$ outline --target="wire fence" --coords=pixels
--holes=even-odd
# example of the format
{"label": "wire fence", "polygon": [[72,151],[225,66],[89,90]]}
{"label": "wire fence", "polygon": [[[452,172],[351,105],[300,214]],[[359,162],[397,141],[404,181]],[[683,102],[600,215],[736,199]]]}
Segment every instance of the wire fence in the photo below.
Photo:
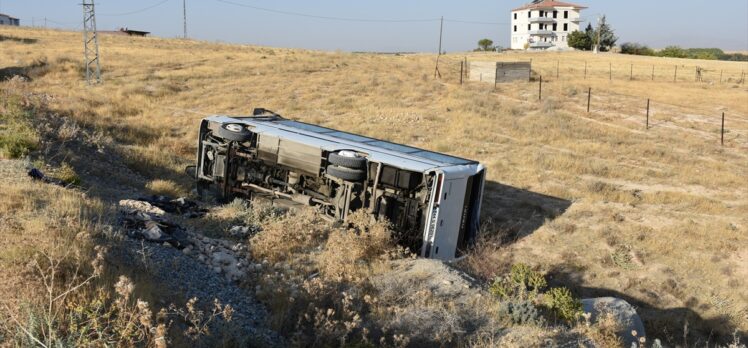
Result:
{"label": "wire fence", "polygon": [[[706,106],[683,105],[646,96],[628,94],[614,91],[609,88],[586,87],[582,93],[575,92],[573,96],[565,95],[563,89],[570,88],[563,82],[582,83],[586,80],[595,80],[606,79],[610,81],[648,81],[678,83],[689,82],[699,84],[746,84],[745,70],[706,68],[696,65],[675,65],[669,66],[650,64],[646,73],[644,64],[629,64],[626,75],[620,64],[608,63],[606,70],[601,63],[590,64],[586,62],[581,66],[555,61],[555,67],[549,61],[541,62],[536,61],[526,81],[537,86],[523,90],[524,96],[521,102],[544,101],[544,96],[563,97],[590,115],[611,114],[624,114],[626,120],[639,120],[645,131],[669,123],[685,132],[699,134],[706,138],[715,139],[719,144],[747,148],[745,139],[748,139],[748,129],[744,127],[726,128],[731,124],[748,125],[748,116],[738,111],[733,111],[721,106],[710,108]],[[459,59],[442,56],[437,63],[435,76],[444,82],[464,84],[469,82],[469,62],[467,58]],[[493,89],[497,90],[498,84],[493,84]]]}
{"label": "wire fence", "polygon": [[[734,67],[726,68],[713,66],[720,63],[733,63],[720,61],[708,62],[704,65],[676,64],[655,64],[608,62],[582,62],[566,63],[560,60],[524,60],[532,64],[532,72],[531,79],[536,79],[541,75],[546,81],[555,80],[584,80],[588,79],[616,81],[646,81],[680,83],[690,82],[715,83],[745,84],[748,70],[748,65],[743,69]],[[453,81],[468,78],[469,62],[468,58],[458,59],[452,56],[443,56],[437,56],[437,69],[441,74],[436,77]]]}

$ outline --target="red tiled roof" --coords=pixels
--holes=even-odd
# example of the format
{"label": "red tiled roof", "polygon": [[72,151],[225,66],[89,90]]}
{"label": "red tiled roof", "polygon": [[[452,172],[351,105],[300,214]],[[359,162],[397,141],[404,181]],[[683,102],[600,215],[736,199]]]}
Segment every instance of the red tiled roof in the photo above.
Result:
{"label": "red tiled roof", "polygon": [[512,10],[513,12],[516,11],[535,9],[541,8],[556,7],[571,7],[577,9],[584,9],[588,7],[575,4],[563,2],[552,0],[546,0],[536,3],[531,3],[521,7]]}

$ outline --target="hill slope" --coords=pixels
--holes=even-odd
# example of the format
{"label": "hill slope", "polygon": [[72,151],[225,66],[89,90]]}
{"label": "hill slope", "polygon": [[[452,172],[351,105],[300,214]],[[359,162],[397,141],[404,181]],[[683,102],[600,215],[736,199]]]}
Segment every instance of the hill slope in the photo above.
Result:
{"label": "hill slope", "polygon": [[[50,112],[70,119],[59,137],[74,137],[76,127],[87,130],[89,142],[117,153],[118,163],[133,175],[90,166],[85,155],[71,150],[49,160],[54,166],[69,165],[83,177],[87,193],[110,204],[138,192],[189,193],[189,181],[180,173],[193,159],[198,120],[208,114],[248,114],[253,107],[264,107],[291,118],[480,160],[489,168],[483,215],[485,240],[458,266],[485,282],[506,272],[513,263],[525,263],[547,273],[552,284],[569,286],[577,296],[615,295],[639,306],[650,336],[679,343],[683,335],[707,339],[712,329],[728,338],[733,331],[748,332],[748,108],[748,88],[735,80],[746,64],[572,53],[469,55],[468,60],[532,60],[538,74],[544,75],[543,100],[538,102],[537,83],[520,83],[497,86],[475,82],[459,85],[459,63],[464,56],[450,55],[440,58],[442,80],[433,80],[434,55],[382,55],[321,52],[150,38],[100,37],[104,85],[87,88],[80,67],[80,37],[78,33],[9,28],[1,28],[0,68],[24,68],[32,81],[0,83],[43,98]],[[671,81],[664,69],[678,65],[683,72],[699,64],[711,71],[705,82]],[[728,113],[724,147],[718,142],[721,112]],[[645,128],[646,98],[652,98],[650,129]],[[629,62],[641,67],[632,81],[626,78]],[[87,178],[108,176],[108,185],[98,185]],[[586,112],[587,90],[593,88],[591,113]],[[717,69],[730,72],[721,84],[715,79]],[[648,79],[650,65],[657,65],[655,82]],[[581,73],[585,61],[590,72],[586,78]],[[618,78],[609,81],[608,66]]]}

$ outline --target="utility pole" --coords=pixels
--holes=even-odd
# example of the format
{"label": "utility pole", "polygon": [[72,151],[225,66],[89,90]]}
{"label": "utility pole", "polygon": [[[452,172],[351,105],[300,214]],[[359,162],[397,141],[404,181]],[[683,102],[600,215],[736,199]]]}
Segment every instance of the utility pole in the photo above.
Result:
{"label": "utility pole", "polygon": [[86,80],[89,85],[97,84],[102,82],[98,40],[95,15],[94,0],[83,0],[82,3],[84,19],[83,24],[84,53],[86,76]]}
{"label": "utility pole", "polygon": [[601,30],[602,26],[601,19],[600,15],[598,15],[598,21],[597,30],[596,41],[594,44],[594,54],[600,53],[599,52],[600,40],[601,34]]}
{"label": "utility pole", "polygon": [[441,78],[441,75],[438,68],[439,66],[439,61],[440,57],[442,54],[442,48],[443,28],[443,16],[442,16],[440,21],[440,25],[439,44],[437,58],[435,70],[434,78],[438,78],[437,77]]}
{"label": "utility pole", "polygon": [[443,17],[442,15],[440,22],[440,27],[439,46],[439,50],[438,55],[441,55],[442,53],[442,47],[443,29]]}
{"label": "utility pole", "polygon": [[187,39],[187,15],[186,4],[186,0],[183,0],[183,35],[184,39]]}

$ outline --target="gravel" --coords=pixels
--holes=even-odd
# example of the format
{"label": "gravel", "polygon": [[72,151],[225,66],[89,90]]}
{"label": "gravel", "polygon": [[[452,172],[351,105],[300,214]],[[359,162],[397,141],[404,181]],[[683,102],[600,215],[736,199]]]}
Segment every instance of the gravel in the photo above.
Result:
{"label": "gravel", "polygon": [[[211,308],[214,299],[218,300],[222,305],[230,305],[234,310],[232,322],[241,333],[239,337],[246,338],[247,342],[242,345],[282,346],[282,338],[278,334],[264,326],[264,319],[267,313],[263,305],[255,300],[252,294],[238,286],[235,282],[229,281],[222,275],[215,272],[211,267],[196,260],[186,255],[181,251],[169,246],[129,239],[125,239],[117,248],[112,250],[112,254],[126,266],[133,269],[146,268],[146,272],[152,277],[153,283],[159,286],[162,293],[174,293],[176,298],[182,298],[186,300],[195,297],[199,299],[198,303],[206,309]],[[211,338],[220,340],[220,336]],[[185,303],[174,303],[179,306]],[[171,303],[161,303],[165,306]]]}

